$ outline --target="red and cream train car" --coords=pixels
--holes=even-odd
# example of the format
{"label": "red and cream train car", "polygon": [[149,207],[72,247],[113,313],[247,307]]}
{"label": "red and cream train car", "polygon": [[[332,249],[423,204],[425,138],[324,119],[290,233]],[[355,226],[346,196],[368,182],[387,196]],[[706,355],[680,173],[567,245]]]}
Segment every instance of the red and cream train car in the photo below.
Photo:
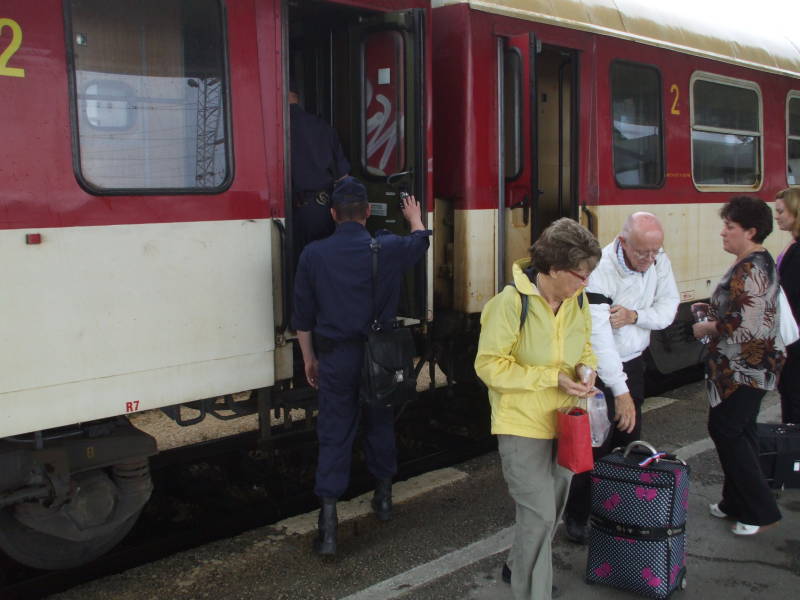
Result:
{"label": "red and cream train car", "polygon": [[[369,228],[403,229],[396,195],[403,186],[427,204],[431,193],[429,100],[423,83],[428,80],[429,4],[420,0],[318,1],[244,0],[4,0],[0,6],[0,248],[3,289],[0,305],[0,549],[22,562],[49,569],[84,563],[109,548],[130,528],[151,492],[147,458],[158,450],[152,438],[129,425],[126,415],[161,408],[186,423],[175,407],[190,402],[203,413],[218,411],[216,398],[254,389],[251,400],[222,405],[243,413],[260,407],[261,428],[270,429],[269,407],[292,408],[292,347],[287,341],[288,298],[293,274],[286,81],[296,79],[304,105],[336,126],[355,175],[366,181],[374,202]],[[403,315],[422,322],[429,307],[424,264],[405,285]]]}
{"label": "red and cream train car", "polygon": [[[449,375],[469,380],[478,313],[509,277],[509,268],[550,221],[565,214],[580,219],[607,243],[633,208],[646,208],[662,217],[684,301],[707,296],[727,263],[717,241],[716,207],[733,193],[755,193],[767,200],[800,175],[800,57],[795,46],[772,36],[738,38],[735,44],[678,15],[654,12],[631,0],[520,0],[459,2],[411,0],[339,0],[4,0],[0,9],[0,251],[3,258],[0,335],[0,549],[20,561],[47,569],[81,564],[106,551],[129,530],[151,491],[147,457],[158,451],[154,439],[131,426],[125,415],[161,409],[186,424],[176,407],[189,403],[203,414],[220,412],[216,398],[254,390],[250,399],[223,405],[237,413],[258,408],[263,436],[271,432],[268,408],[314,405],[295,384],[287,324],[293,264],[286,83],[295,78],[306,109],[322,116],[336,127],[355,174],[366,182],[373,205],[368,228],[403,229],[396,196],[405,188],[424,202],[435,249],[406,282],[402,296],[402,317],[430,333]],[[682,364],[675,349],[658,353],[664,371]]]}
{"label": "red and cream train car", "polygon": [[[478,333],[474,320],[486,301],[511,279],[510,268],[551,221],[562,216],[578,218],[606,245],[619,231],[626,216],[636,210],[649,210],[661,218],[666,229],[665,249],[671,259],[684,303],[708,297],[730,261],[720,244],[718,206],[734,194],[748,194],[772,201],[777,190],[800,183],[800,45],[777,34],[777,27],[759,25],[760,7],[753,6],[751,18],[738,12],[733,29],[722,14],[712,21],[700,18],[701,2],[685,13],[672,4],[627,0],[440,0],[434,2],[433,88],[437,251],[435,287],[437,318],[450,317],[462,340],[452,346],[452,365],[467,365]],[[683,342],[679,326],[653,338],[652,356],[658,368],[667,373],[697,360],[699,344]],[[784,233],[773,233],[766,243],[775,254],[789,240]]]}

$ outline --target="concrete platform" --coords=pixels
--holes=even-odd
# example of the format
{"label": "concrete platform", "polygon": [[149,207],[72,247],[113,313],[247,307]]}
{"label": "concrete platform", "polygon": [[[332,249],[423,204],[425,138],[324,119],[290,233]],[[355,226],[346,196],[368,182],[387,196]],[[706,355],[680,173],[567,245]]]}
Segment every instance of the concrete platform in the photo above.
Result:
{"label": "concrete platform", "polygon": [[[55,595],[58,600],[270,599],[423,600],[506,600],[512,598],[509,586],[500,581],[500,569],[512,540],[514,510],[503,480],[496,452],[454,467],[395,485],[396,517],[388,523],[378,522],[370,513],[368,495],[340,504],[339,550],[336,558],[322,559],[311,553],[311,541],[316,524],[315,512],[187,552]],[[730,524],[708,515],[707,504],[718,500],[723,475],[705,429],[707,406],[700,384],[691,384],[660,398],[647,399],[643,437],[662,450],[676,451],[693,467],[688,528],[687,589],[672,596],[678,600],[707,599],[742,600],[754,598],[787,599],[796,597],[800,588],[800,490],[785,491],[778,500],[784,517],[779,525],[750,538],[734,537],[728,529]],[[554,542],[555,577],[564,600],[636,598],[636,596],[601,586],[587,586],[583,580],[587,549],[569,542],[559,529]],[[769,394],[764,403],[761,421],[778,420],[777,396]]]}

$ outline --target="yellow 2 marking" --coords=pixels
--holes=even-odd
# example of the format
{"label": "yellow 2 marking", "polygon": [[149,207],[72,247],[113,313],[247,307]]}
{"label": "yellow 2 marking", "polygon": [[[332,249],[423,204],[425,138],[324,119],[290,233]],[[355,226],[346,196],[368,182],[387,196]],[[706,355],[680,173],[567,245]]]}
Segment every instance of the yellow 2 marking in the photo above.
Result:
{"label": "yellow 2 marking", "polygon": [[11,41],[2,53],[0,53],[0,76],[21,77],[25,77],[25,72],[24,68],[7,67],[8,62],[20,47],[22,42],[22,30],[17,22],[9,18],[0,18],[0,36],[5,27],[9,27],[12,34]]}

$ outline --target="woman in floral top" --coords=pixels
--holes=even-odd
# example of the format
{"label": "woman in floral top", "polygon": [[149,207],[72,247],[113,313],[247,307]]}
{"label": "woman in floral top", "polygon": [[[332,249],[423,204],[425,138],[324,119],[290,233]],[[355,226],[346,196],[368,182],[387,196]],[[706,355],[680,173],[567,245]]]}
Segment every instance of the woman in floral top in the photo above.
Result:
{"label": "woman in floral top", "polygon": [[757,451],[756,420],[765,391],[774,389],[785,358],[785,348],[780,336],[777,315],[779,284],[775,263],[761,243],[772,232],[772,213],[761,199],[739,196],[732,199],[719,210],[724,223],[721,234],[724,250],[737,258],[719,283],[708,307],[710,321],[697,323],[693,327],[695,338],[710,336],[709,353],[706,363],[710,405],[708,431],[715,444],[725,477],[721,502],[708,506],[712,515],[721,518],[729,517],[738,520],[731,531],[738,535],[751,535],[781,519],[781,514],[761,472]]}

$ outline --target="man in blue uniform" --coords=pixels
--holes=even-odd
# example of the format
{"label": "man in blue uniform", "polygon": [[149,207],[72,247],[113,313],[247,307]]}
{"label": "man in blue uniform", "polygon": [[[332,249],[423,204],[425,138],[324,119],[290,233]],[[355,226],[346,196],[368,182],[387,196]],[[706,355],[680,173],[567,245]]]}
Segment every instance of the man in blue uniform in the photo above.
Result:
{"label": "man in blue uniform", "polygon": [[299,104],[299,97],[296,91],[290,91],[288,98],[290,115],[292,196],[293,200],[293,235],[295,266],[303,248],[312,241],[324,238],[333,233],[334,225],[330,212],[330,196],[334,182],[347,175],[350,169],[350,164],[345,156],[336,131],[324,120],[305,111]]}
{"label": "man in blue uniform", "polygon": [[[319,411],[317,425],[319,451],[315,490],[322,503],[319,519],[319,535],[314,544],[315,551],[321,554],[335,554],[337,524],[336,501],[346,491],[349,481],[353,440],[362,414],[365,428],[365,454],[368,468],[377,481],[372,505],[379,519],[388,520],[391,516],[391,480],[396,471],[396,456],[393,409],[383,406],[359,405],[359,392],[365,340],[373,316],[371,237],[365,226],[370,210],[365,187],[356,178],[346,177],[336,185],[332,197],[331,214],[336,223],[335,232],[329,237],[309,244],[301,254],[295,280],[293,324],[301,347],[306,377],[310,385],[318,389]],[[402,212],[411,229],[410,235],[399,236],[386,232],[377,232],[380,246],[375,294],[378,319],[386,327],[396,318],[403,273],[423,257],[428,246],[430,232],[422,224],[420,205],[412,195],[403,200]]]}

